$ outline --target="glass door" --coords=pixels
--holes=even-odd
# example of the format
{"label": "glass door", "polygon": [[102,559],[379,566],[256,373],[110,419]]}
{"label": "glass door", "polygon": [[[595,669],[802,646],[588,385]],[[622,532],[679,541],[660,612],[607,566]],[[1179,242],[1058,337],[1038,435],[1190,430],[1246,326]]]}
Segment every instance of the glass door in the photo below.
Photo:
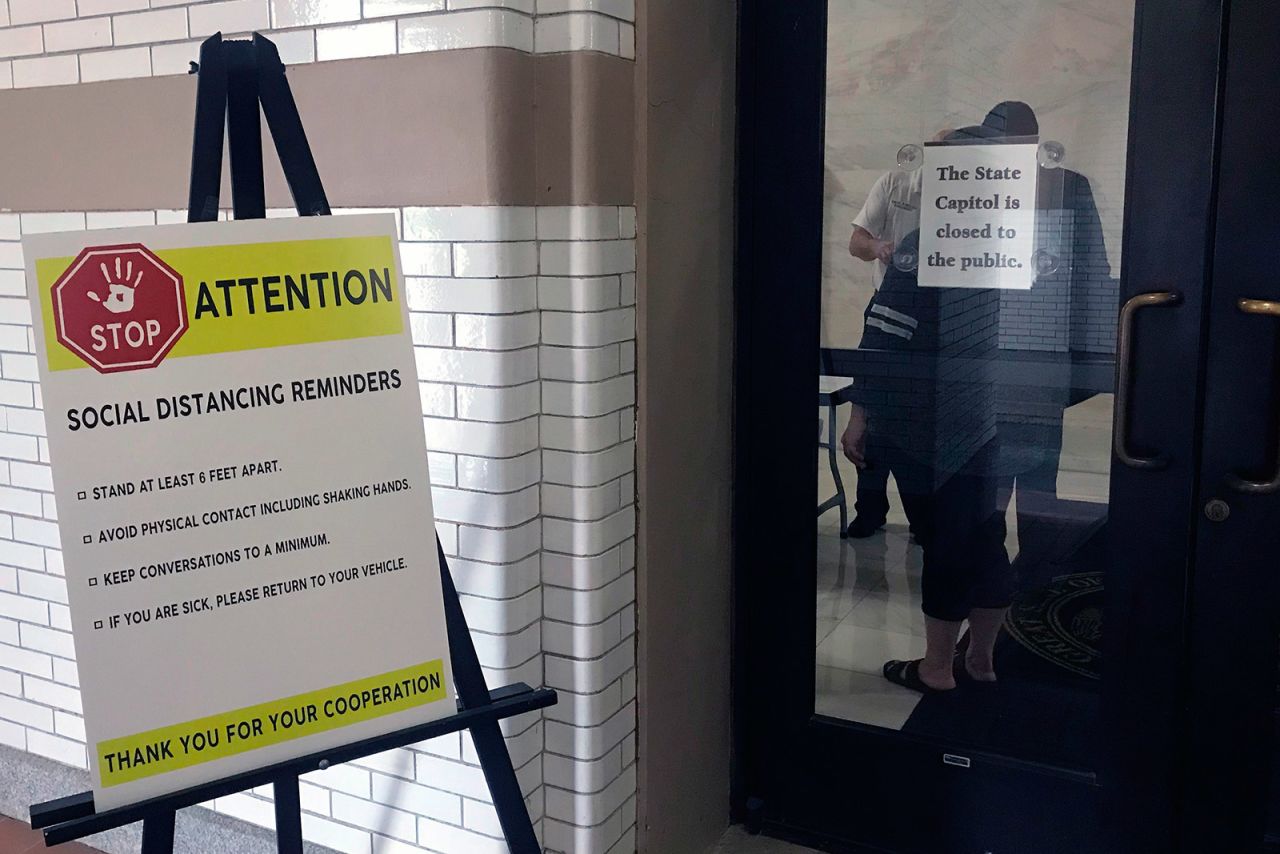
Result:
{"label": "glass door", "polygon": [[1183,838],[1207,851],[1280,851],[1280,762],[1276,738],[1280,699],[1277,687],[1277,654],[1280,644],[1280,428],[1280,282],[1274,273],[1280,258],[1275,236],[1280,225],[1273,203],[1280,191],[1280,177],[1271,142],[1280,130],[1280,107],[1273,95],[1280,64],[1274,47],[1280,36],[1280,17],[1274,4],[1252,0],[1234,0],[1230,7],[1222,89],[1222,123],[1205,384],[1203,455],[1200,466],[1195,564],[1190,591],[1191,600],[1189,684],[1185,732],[1188,746]]}
{"label": "glass door", "polygon": [[740,273],[737,434],[740,798],[746,817],[782,833],[901,852],[1173,851],[1178,829],[1189,598],[1200,512],[1198,423],[1206,288],[1212,259],[1222,28],[1220,4],[1166,0],[808,0],[744,4],[740,136]]}

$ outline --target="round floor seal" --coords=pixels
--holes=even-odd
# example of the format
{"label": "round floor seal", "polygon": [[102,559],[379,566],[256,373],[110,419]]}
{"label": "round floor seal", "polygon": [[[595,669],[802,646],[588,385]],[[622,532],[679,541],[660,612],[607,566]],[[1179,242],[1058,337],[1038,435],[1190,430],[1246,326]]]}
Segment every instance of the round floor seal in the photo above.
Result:
{"label": "round floor seal", "polygon": [[1044,586],[1019,595],[1007,615],[1005,628],[1017,642],[1034,654],[1068,671],[1090,679],[1100,679],[1103,601],[1103,577],[1101,572],[1089,572],[1056,577]]}

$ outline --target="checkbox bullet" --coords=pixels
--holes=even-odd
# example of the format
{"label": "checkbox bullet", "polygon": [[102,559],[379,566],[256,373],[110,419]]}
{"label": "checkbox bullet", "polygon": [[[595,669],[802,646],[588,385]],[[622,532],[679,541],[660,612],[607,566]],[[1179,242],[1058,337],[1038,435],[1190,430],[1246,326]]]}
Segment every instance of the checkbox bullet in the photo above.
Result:
{"label": "checkbox bullet", "polygon": [[86,499],[87,495],[86,491],[79,491],[77,496],[78,500],[82,500]]}
{"label": "checkbox bullet", "polygon": [[103,627],[103,620],[96,620],[94,624],[95,630]]}
{"label": "checkbox bullet", "polygon": [[83,540],[84,544],[88,544],[92,543],[92,535],[84,535]]}
{"label": "checkbox bullet", "polygon": [[88,581],[88,586],[92,587],[97,585],[97,577],[90,577]]}

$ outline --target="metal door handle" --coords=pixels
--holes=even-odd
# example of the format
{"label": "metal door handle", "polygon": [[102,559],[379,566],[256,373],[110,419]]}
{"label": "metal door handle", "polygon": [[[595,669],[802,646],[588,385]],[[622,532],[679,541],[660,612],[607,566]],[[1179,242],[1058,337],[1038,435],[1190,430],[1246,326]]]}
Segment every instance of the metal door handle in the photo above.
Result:
{"label": "metal door handle", "polygon": [[1165,467],[1169,461],[1163,457],[1138,457],[1128,450],[1129,401],[1132,384],[1132,362],[1134,321],[1138,312],[1146,308],[1175,306],[1182,302],[1182,295],[1176,292],[1151,292],[1137,295],[1126,302],[1120,313],[1117,360],[1118,366],[1115,420],[1113,431],[1113,446],[1116,457],[1127,466],[1138,469],[1155,470]]}
{"label": "metal door handle", "polygon": [[[1257,481],[1249,480],[1235,474],[1228,474],[1226,480],[1229,486],[1238,491],[1251,494],[1269,494],[1280,491],[1280,452],[1278,452],[1277,469],[1269,481]],[[1237,301],[1237,307],[1242,313],[1280,318],[1280,302],[1267,300],[1243,298]]]}

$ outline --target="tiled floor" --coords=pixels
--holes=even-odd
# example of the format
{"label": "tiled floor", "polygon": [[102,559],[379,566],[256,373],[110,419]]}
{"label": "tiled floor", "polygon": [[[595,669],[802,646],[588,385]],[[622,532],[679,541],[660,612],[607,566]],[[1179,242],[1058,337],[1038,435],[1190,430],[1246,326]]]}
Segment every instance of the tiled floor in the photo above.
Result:
{"label": "tiled floor", "polygon": [[883,662],[892,658],[904,659],[919,658],[924,652],[923,617],[919,610],[920,549],[910,541],[900,503],[890,483],[891,518],[884,532],[864,540],[841,540],[837,512],[827,513],[818,522],[816,697],[816,712],[832,716],[900,730],[919,700],[920,694],[888,683],[879,675]]}
{"label": "tiled floor", "polygon": [[[911,538],[892,479],[889,484],[890,512],[885,530],[865,540],[841,540],[838,511],[829,511],[818,519],[816,670],[815,710],[821,714],[900,730],[920,700],[920,694],[888,683],[880,674],[885,660],[920,658],[924,652],[924,622],[920,607],[921,551]],[[1110,452],[1111,397],[1102,395],[1066,410],[1058,487],[1059,497],[1092,502],[1107,502]],[[849,518],[853,518],[857,473],[852,465],[839,454],[840,474],[848,496]],[[820,451],[818,497],[820,501],[835,493],[826,451]],[[1008,511],[1008,549],[1011,560],[1017,553],[1016,493]],[[842,408],[839,418],[847,419],[847,408]]]}
{"label": "tiled floor", "polygon": [[734,826],[726,832],[713,854],[807,854],[816,850],[761,836],[750,836],[739,826]]}
{"label": "tiled floor", "polygon": [[41,833],[33,830],[24,822],[4,816],[0,816],[0,853],[5,854],[33,854],[40,851],[50,851],[59,854],[101,854],[96,849],[92,849],[78,843],[68,843],[50,848],[46,848]]}

